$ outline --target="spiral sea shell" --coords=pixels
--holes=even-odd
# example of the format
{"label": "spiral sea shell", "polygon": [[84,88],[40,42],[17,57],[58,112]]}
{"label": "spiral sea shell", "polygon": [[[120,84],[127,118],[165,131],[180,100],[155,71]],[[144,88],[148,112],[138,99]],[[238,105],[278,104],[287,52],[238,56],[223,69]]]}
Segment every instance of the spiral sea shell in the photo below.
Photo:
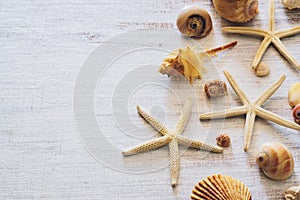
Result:
{"label": "spiral sea shell", "polygon": [[198,6],[194,5],[189,5],[187,6],[186,6],[179,12],[177,20],[177,26],[180,32],[185,35],[187,36],[194,37],[204,37],[208,35],[211,31],[213,26],[212,25],[212,21],[209,13],[205,10]]}
{"label": "spiral sea shell", "polygon": [[277,180],[283,180],[288,178],[292,175],[294,168],[294,160],[292,155],[289,151],[283,144],[276,142],[268,142],[270,143],[266,143],[260,147],[260,150],[256,158],[256,162],[258,165],[263,171],[266,176],[272,179]]}
{"label": "spiral sea shell", "polygon": [[286,8],[287,7],[289,9],[291,9],[300,8],[300,0],[284,0],[282,1]]}
{"label": "spiral sea shell", "polygon": [[213,0],[213,3],[217,12],[224,18],[229,21],[242,23],[250,21],[258,12],[258,0]]}
{"label": "spiral sea shell", "polygon": [[225,175],[222,175],[218,174],[220,175],[215,175],[207,177],[196,185],[194,187],[192,191],[191,198],[193,200],[247,200],[251,200],[251,195],[247,187],[240,181],[229,176]]}
{"label": "spiral sea shell", "polygon": [[293,110],[293,115],[294,119],[297,124],[300,124],[300,103],[296,105]]}

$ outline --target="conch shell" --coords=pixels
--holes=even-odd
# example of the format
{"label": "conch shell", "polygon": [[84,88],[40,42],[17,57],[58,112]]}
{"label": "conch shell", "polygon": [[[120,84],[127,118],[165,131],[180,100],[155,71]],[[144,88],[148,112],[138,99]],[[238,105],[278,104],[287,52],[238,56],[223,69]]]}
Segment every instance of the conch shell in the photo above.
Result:
{"label": "conch shell", "polygon": [[192,83],[194,79],[202,79],[202,73],[207,70],[203,67],[204,61],[205,63],[205,58],[210,57],[210,55],[216,55],[217,52],[230,48],[236,45],[238,41],[234,41],[226,45],[201,52],[197,52],[195,48],[188,46],[184,48],[180,48],[170,53],[167,58],[166,57],[160,66],[158,71],[162,74],[166,74],[176,79],[178,79],[184,76],[187,79]]}
{"label": "conch shell", "polygon": [[214,4],[216,10],[223,18],[232,22],[244,23],[250,21],[253,17],[257,15],[258,11],[258,0],[213,0],[213,4]]}
{"label": "conch shell", "polygon": [[206,178],[194,186],[194,189],[192,190],[191,199],[194,200],[247,200],[251,200],[251,195],[247,187],[240,181],[229,176],[225,175],[219,175],[221,174],[217,175],[210,176]]}
{"label": "conch shell", "polygon": [[293,186],[289,188],[285,191],[285,199],[288,200],[300,200],[300,186]]}
{"label": "conch shell", "polygon": [[284,0],[282,1],[284,5],[284,6],[291,10],[292,9],[300,8],[300,0]]}
{"label": "conch shell", "polygon": [[283,180],[288,178],[292,175],[294,168],[294,160],[292,155],[289,151],[283,144],[276,142],[268,142],[270,143],[266,143],[260,147],[260,150],[256,158],[256,162],[258,165],[263,171],[266,176],[272,179],[277,180]]}

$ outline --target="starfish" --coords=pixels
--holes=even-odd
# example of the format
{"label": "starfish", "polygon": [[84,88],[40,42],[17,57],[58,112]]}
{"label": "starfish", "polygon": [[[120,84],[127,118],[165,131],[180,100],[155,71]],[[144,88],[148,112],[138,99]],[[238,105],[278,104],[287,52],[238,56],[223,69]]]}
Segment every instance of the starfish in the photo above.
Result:
{"label": "starfish", "polygon": [[228,71],[224,71],[224,74],[234,91],[241,101],[243,105],[238,107],[227,109],[223,111],[206,113],[200,115],[200,120],[209,119],[217,119],[230,117],[242,115],[246,115],[244,146],[244,151],[247,152],[249,148],[254,126],[255,121],[255,117],[258,116],[264,119],[269,120],[277,124],[296,130],[300,130],[300,126],[293,122],[287,120],[271,112],[266,110],[261,107],[267,99],[269,99],[282,84],[287,76],[283,75],[272,85],[256,99],[251,103]]}
{"label": "starfish", "polygon": [[286,37],[294,35],[300,33],[300,26],[295,27],[287,30],[275,31],[274,8],[274,0],[270,0],[269,26],[269,30],[260,29],[256,28],[238,27],[224,27],[222,30],[229,33],[234,33],[246,35],[259,36],[264,37],[264,38],[255,56],[254,60],[252,64],[253,69],[256,69],[264,54],[270,44],[273,43],[273,44],[276,48],[287,60],[289,62],[296,68],[300,71],[300,66],[283,44],[280,39]]}
{"label": "starfish", "polygon": [[222,153],[223,149],[219,147],[210,145],[200,141],[188,138],[180,134],[184,131],[184,130],[189,118],[192,104],[190,99],[187,99],[184,104],[183,108],[182,113],[174,129],[170,130],[153,116],[146,111],[145,109],[140,106],[137,106],[138,113],[152,126],[160,133],[161,133],[162,137],[151,140],[142,144],[140,144],[122,152],[123,156],[127,156],[155,149],[164,146],[168,144],[170,153],[170,164],[171,184],[174,188],[177,184],[178,177],[179,171],[179,154],[178,143],[185,146],[203,150],[210,151],[218,153]]}

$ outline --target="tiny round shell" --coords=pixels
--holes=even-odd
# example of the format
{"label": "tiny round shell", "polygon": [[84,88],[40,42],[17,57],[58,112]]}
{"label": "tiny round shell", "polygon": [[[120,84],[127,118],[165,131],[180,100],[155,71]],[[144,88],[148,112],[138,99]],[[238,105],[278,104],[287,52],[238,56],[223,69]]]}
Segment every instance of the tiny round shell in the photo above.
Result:
{"label": "tiny round shell", "polygon": [[255,72],[256,76],[261,77],[262,77],[266,76],[270,74],[270,67],[267,65],[263,63],[259,63],[259,65],[255,68]]}
{"label": "tiny round shell", "polygon": [[300,83],[297,83],[293,84],[290,88],[288,92],[288,99],[290,106],[294,107],[295,106],[300,103]]}
{"label": "tiny round shell", "polygon": [[215,79],[217,80],[208,81],[210,82],[205,83],[204,88],[204,90],[206,94],[209,98],[218,97],[226,95],[227,91],[227,87],[225,82],[221,80]]}
{"label": "tiny round shell", "polygon": [[300,125],[300,104],[298,104],[294,107],[293,112],[293,117],[296,123]]}
{"label": "tiny round shell", "polygon": [[214,4],[216,10],[223,18],[232,22],[244,23],[250,21],[253,17],[257,15],[258,11],[258,0],[213,0],[213,4]]}
{"label": "tiny round shell", "polygon": [[282,0],[282,1],[284,5],[284,6],[291,10],[292,9],[300,8],[300,0]]}
{"label": "tiny round shell", "polygon": [[185,35],[187,36],[194,37],[199,37],[199,38],[207,36],[211,31],[213,26],[210,14],[205,10],[198,6],[194,5],[190,5],[186,6],[179,12],[177,20],[177,26],[180,32]]}
{"label": "tiny round shell", "polygon": [[282,144],[278,142],[268,142],[270,143],[266,143],[261,146],[256,158],[256,162],[258,165],[263,171],[266,176],[272,179],[277,180],[283,180],[288,178],[292,175],[294,168],[294,160],[292,155],[286,147]]}
{"label": "tiny round shell", "polygon": [[225,134],[221,134],[216,138],[217,142],[217,146],[218,145],[222,147],[229,147],[231,142],[231,140],[229,136],[230,135]]}

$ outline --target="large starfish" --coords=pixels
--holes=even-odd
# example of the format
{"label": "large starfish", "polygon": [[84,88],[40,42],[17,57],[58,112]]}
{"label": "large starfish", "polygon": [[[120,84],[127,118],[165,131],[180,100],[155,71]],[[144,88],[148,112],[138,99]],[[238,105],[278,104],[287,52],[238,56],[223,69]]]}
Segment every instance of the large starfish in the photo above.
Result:
{"label": "large starfish", "polygon": [[246,35],[259,36],[264,37],[264,38],[255,56],[252,66],[255,70],[257,67],[269,45],[272,43],[277,49],[293,66],[299,70],[300,70],[300,66],[290,53],[285,47],[283,43],[281,42],[280,38],[282,38],[294,35],[300,33],[300,26],[295,27],[287,30],[275,31],[274,8],[274,0],[270,0],[269,26],[269,30],[260,29],[256,28],[238,27],[224,27],[222,30],[229,33],[234,33]]}
{"label": "large starfish", "polygon": [[137,106],[138,113],[151,125],[159,132],[162,134],[162,137],[155,139],[149,141],[131,148],[122,152],[123,155],[126,156],[133,155],[138,153],[147,151],[155,149],[163,146],[168,144],[170,153],[170,165],[171,183],[174,188],[177,184],[178,177],[179,171],[179,153],[178,144],[180,144],[189,147],[220,153],[223,152],[223,149],[219,147],[210,145],[200,141],[188,138],[182,135],[180,135],[183,131],[188,121],[190,115],[191,109],[192,104],[190,99],[187,99],[184,104],[182,113],[177,123],[175,128],[173,130],[169,130],[166,126],[159,122],[155,117],[150,114],[140,106]]}
{"label": "large starfish", "polygon": [[252,102],[250,102],[231,75],[230,75],[228,71],[224,71],[224,74],[234,91],[239,98],[243,104],[242,106],[224,110],[222,111],[206,113],[200,115],[200,120],[209,119],[213,119],[224,118],[242,115],[246,115],[245,132],[245,138],[244,151],[248,152],[253,131],[255,120],[256,115],[267,120],[269,120],[277,124],[290,128],[297,130],[300,130],[300,126],[293,122],[287,120],[271,112],[266,110],[261,107],[266,100],[273,95],[275,91],[279,88],[286,78],[285,75],[282,75],[279,80],[278,80],[262,94],[258,98]]}

